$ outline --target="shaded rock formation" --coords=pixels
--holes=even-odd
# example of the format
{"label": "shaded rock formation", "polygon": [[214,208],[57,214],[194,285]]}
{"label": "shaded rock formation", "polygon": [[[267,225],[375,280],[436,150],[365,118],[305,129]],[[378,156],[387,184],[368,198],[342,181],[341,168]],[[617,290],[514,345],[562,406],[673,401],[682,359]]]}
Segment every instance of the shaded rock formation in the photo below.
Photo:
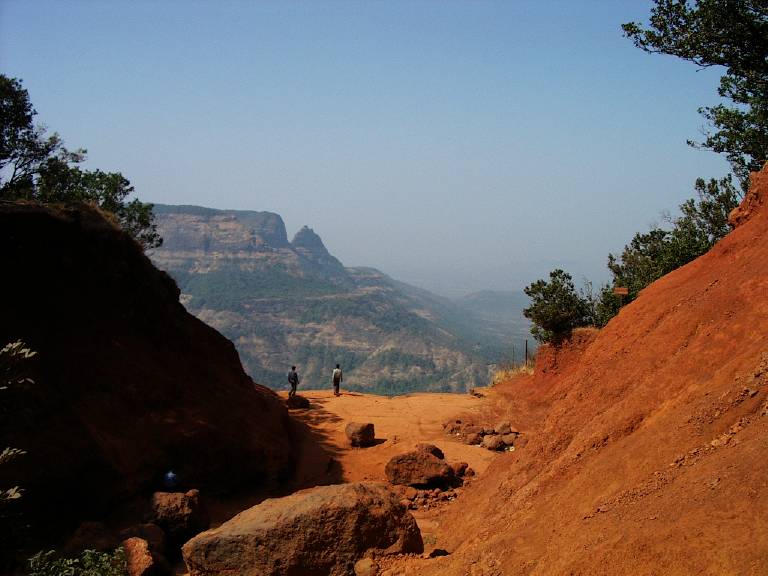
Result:
{"label": "shaded rock formation", "polygon": [[207,529],[210,523],[208,513],[200,499],[199,491],[191,490],[186,493],[179,493],[157,492],[152,496],[152,512],[151,519],[153,523],[161,528],[167,536],[171,546],[179,546],[195,535]]}
{"label": "shaded rock formation", "polygon": [[292,574],[307,576],[346,576],[352,573],[354,564],[366,554],[384,555],[424,551],[421,535],[414,519],[383,484],[355,483],[320,487],[302,491],[283,498],[268,500],[239,514],[219,527],[200,534],[184,545],[183,555],[191,576],[207,576],[237,574],[244,576],[278,576]]}
{"label": "shaded rock formation", "polygon": [[13,505],[34,533],[53,536],[82,519],[100,518],[122,499],[160,486],[164,472],[173,467],[184,486],[219,491],[270,481],[284,472],[291,456],[286,408],[273,392],[254,383],[243,371],[233,344],[189,313],[178,303],[179,291],[171,277],[155,268],[136,243],[100,213],[88,207],[53,209],[27,204],[0,202],[0,243],[3,253],[3,281],[0,286],[0,342],[22,339],[38,353],[30,367],[34,385],[4,394],[4,410],[0,417],[0,436],[5,444],[25,450],[27,454],[0,468],[0,486],[20,485],[26,490],[23,498]]}

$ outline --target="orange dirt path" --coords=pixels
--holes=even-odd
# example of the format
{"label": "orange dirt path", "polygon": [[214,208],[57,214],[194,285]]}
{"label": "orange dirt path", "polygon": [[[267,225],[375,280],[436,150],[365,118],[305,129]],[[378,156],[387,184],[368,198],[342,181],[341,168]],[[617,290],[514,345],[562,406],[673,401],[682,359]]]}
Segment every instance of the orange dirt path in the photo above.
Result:
{"label": "orange dirt path", "polygon": [[[391,397],[345,392],[336,398],[330,391],[300,391],[300,395],[310,400],[312,406],[307,410],[291,410],[291,416],[310,427],[311,434],[340,466],[342,482],[371,481],[387,481],[383,469],[392,456],[411,450],[417,442],[433,442],[444,451],[447,462],[464,461],[478,473],[482,474],[494,458],[494,454],[477,446],[470,446],[452,439],[443,432],[442,423],[458,414],[467,414],[478,418],[488,402],[486,398],[463,394],[445,394],[423,393]],[[345,427],[349,422],[374,423],[378,444],[368,448],[355,448],[350,446],[345,434]],[[328,468],[327,458],[325,468],[316,461],[316,454],[306,453],[306,447],[300,447],[301,455],[297,464],[297,476],[301,485],[314,485],[321,483],[316,476]]]}

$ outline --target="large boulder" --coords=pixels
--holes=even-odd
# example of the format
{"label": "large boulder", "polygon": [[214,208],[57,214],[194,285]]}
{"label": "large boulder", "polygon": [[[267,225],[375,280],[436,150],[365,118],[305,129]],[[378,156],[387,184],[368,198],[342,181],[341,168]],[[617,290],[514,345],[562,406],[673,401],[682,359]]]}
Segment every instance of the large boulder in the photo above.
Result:
{"label": "large boulder", "polygon": [[444,454],[440,448],[433,444],[427,443],[418,443],[415,447],[415,449],[421,451],[429,453],[441,460],[445,458]]}
{"label": "large boulder", "polygon": [[365,447],[372,446],[375,442],[375,434],[374,425],[371,423],[362,423],[350,422],[346,427],[345,432],[347,437],[350,441],[351,445],[357,447]]}
{"label": "large boulder", "polygon": [[440,485],[449,484],[453,478],[453,471],[448,464],[431,453],[423,450],[416,450],[395,456],[386,464],[385,471],[388,480],[391,484],[417,486]]}
{"label": "large boulder", "polygon": [[180,545],[193,536],[209,528],[209,518],[207,512],[202,504],[197,490],[191,490],[186,493],[155,492],[152,499],[152,521],[163,529],[172,545]]}
{"label": "large boulder", "polygon": [[284,498],[270,499],[239,514],[219,527],[200,534],[185,544],[182,551],[190,576],[208,576],[237,574],[241,576],[272,576],[294,574],[304,576],[348,576],[357,561],[367,555],[385,555],[423,551],[423,542],[416,522],[385,485],[372,483],[353,483],[318,487],[298,492]]}

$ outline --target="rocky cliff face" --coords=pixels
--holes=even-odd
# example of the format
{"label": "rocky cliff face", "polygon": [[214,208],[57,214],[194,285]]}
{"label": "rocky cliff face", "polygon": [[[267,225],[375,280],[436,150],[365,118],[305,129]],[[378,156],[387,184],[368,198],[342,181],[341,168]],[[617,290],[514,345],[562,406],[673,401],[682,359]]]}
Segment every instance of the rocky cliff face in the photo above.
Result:
{"label": "rocky cliff face", "polygon": [[[0,203],[0,242],[3,252],[4,281],[0,285],[0,342],[22,339],[38,353],[31,370],[35,383],[26,390],[4,391],[0,428],[3,444],[25,450],[27,454],[0,468],[0,486],[22,485],[26,492],[17,505],[34,531],[56,533],[62,524],[100,517],[121,499],[158,487],[164,471],[176,469],[185,485],[218,492],[247,484],[267,482],[285,472],[292,450],[287,435],[287,412],[273,392],[253,383],[242,368],[232,343],[189,313],[179,304],[179,291],[171,277],[154,267],[136,243],[93,209],[49,209],[31,205]],[[273,217],[264,224],[278,240],[284,231]],[[247,240],[231,238],[240,246]],[[216,225],[227,229],[224,220]]]}
{"label": "rocky cliff face", "polygon": [[279,215],[268,212],[238,211],[224,211],[192,206],[179,207],[155,204],[154,211],[159,219],[171,213],[178,216],[164,226],[164,247],[171,250],[212,252],[213,251],[255,251],[285,248],[289,246],[284,222]]}

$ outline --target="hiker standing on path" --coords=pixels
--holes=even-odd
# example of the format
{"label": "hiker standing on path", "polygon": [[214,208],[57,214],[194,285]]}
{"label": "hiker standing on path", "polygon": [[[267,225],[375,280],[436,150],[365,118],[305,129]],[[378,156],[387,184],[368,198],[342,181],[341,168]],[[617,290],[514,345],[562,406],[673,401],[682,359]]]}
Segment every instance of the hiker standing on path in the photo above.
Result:
{"label": "hiker standing on path", "polygon": [[288,374],[288,381],[291,387],[288,396],[289,398],[296,395],[297,386],[298,386],[300,379],[295,366],[291,366],[291,370]]}
{"label": "hiker standing on path", "polygon": [[336,368],[333,371],[332,375],[332,379],[334,391],[334,396],[340,396],[339,388],[340,384],[343,380],[342,371],[339,364],[336,364]]}

